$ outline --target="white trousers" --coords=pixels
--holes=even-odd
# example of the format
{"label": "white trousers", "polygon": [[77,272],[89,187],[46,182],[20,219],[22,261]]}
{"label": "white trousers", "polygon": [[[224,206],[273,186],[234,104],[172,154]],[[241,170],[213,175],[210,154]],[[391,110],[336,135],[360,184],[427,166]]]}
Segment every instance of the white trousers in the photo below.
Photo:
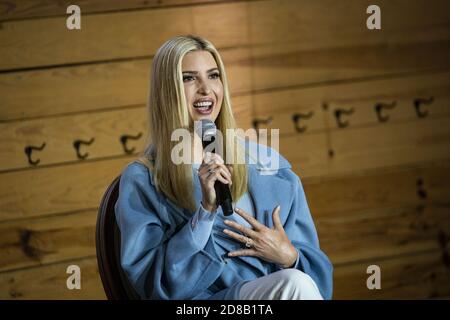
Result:
{"label": "white trousers", "polygon": [[315,282],[310,276],[300,270],[291,268],[292,269],[284,269],[256,279],[246,283],[242,286],[238,297],[242,300],[323,300],[323,299]]}

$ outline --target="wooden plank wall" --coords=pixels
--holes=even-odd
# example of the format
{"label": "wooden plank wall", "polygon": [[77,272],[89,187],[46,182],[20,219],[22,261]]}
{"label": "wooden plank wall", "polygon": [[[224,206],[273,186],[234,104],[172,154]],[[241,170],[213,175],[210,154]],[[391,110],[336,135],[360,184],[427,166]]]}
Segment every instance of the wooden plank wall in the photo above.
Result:
{"label": "wooden plank wall", "polygon": [[[335,299],[386,298],[437,298],[450,296],[450,260],[449,256],[450,220],[450,60],[450,7],[447,0],[422,0],[376,1],[382,10],[382,31],[369,31],[365,26],[369,1],[300,0],[220,1],[209,0],[121,1],[78,1],[82,11],[82,31],[68,31],[65,26],[67,1],[10,0],[0,3],[0,243],[0,299],[105,299],[98,273],[95,252],[95,222],[100,199],[107,186],[143,146],[147,130],[145,106],[151,60],[157,48],[173,35],[192,33],[207,37],[219,48],[228,71],[237,121],[242,128],[249,128],[256,122],[259,128],[280,128],[280,148],[302,180],[323,248],[335,265]],[[66,267],[71,264],[80,265],[82,272],[82,291],[66,289]],[[366,267],[379,264],[382,272],[382,290],[368,290]],[[73,145],[76,140],[91,141],[91,145],[81,145],[80,153],[85,159],[78,158]],[[135,151],[128,154],[119,139],[124,135],[140,136],[127,141],[126,147]],[[28,146],[40,147],[45,143],[43,150],[33,150],[30,164],[24,150]]]}

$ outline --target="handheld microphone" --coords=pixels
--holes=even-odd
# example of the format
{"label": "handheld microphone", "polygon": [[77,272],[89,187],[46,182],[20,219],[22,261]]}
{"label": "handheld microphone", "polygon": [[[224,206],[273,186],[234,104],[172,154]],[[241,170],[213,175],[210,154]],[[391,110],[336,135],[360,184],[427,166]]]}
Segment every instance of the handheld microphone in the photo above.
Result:
{"label": "handheld microphone", "polygon": [[[216,194],[216,207],[221,206],[223,212],[225,216],[233,215],[232,198],[231,193],[228,185],[216,179],[214,186]],[[199,136],[202,140],[203,149],[212,149],[211,153],[215,153],[217,148],[216,141],[216,127],[214,122],[208,119],[201,119],[201,131]],[[209,146],[214,143],[212,147]]]}

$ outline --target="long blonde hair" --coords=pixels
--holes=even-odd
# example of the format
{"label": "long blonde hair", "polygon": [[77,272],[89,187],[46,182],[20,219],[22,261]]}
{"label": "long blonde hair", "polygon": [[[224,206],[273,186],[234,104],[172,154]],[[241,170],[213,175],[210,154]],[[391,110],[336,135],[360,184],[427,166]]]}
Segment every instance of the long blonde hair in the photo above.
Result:
{"label": "long blonde hair", "polygon": [[[232,178],[231,193],[235,203],[247,190],[247,167],[244,160],[244,150],[240,145],[234,132],[236,125],[232,110],[227,79],[225,69],[220,55],[212,43],[202,37],[191,35],[175,36],[163,44],[156,53],[153,59],[148,104],[150,130],[145,147],[137,160],[147,166],[152,173],[153,181],[158,191],[162,193],[179,206],[194,212],[196,208],[193,193],[194,188],[192,164],[174,164],[171,160],[171,150],[179,142],[171,140],[172,130],[179,128],[184,128],[192,132],[192,122],[190,118],[185,97],[182,73],[182,60],[185,54],[192,51],[201,50],[209,51],[213,56],[218,66],[223,87],[223,100],[221,109],[215,122],[217,129],[223,133],[223,143],[224,155],[229,150],[233,154],[232,171]],[[234,134],[230,136],[226,134],[228,128]]]}

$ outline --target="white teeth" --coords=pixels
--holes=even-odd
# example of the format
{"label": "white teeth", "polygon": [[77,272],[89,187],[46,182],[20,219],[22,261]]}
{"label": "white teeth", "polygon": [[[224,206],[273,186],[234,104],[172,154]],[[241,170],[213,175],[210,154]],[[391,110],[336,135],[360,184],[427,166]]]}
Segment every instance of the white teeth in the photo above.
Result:
{"label": "white teeth", "polygon": [[208,107],[212,106],[213,103],[210,101],[206,101],[208,102],[202,102],[194,103],[194,107]]}

